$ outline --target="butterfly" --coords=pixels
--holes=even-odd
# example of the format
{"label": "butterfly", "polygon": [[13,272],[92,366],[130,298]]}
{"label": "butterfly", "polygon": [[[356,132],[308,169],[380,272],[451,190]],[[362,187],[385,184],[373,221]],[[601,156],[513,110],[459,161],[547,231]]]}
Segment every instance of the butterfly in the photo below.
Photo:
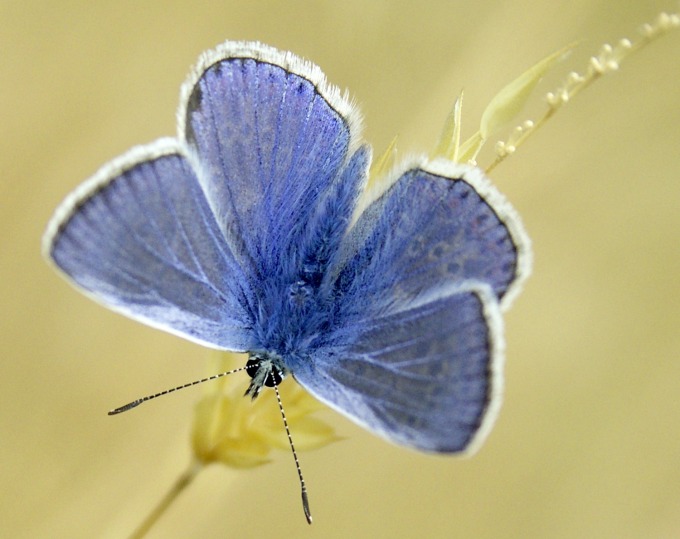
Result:
{"label": "butterfly", "polygon": [[320,68],[290,53],[252,42],[228,42],[203,54],[181,90],[177,136],[136,147],[108,163],[64,200],[49,224],[43,240],[45,254],[71,283],[96,301],[131,318],[213,348],[249,353],[249,395],[255,398],[262,389],[289,375],[318,399],[380,437],[414,449],[437,453],[472,452],[487,434],[500,404],[503,355],[502,311],[509,306],[529,272],[530,242],[515,211],[478,168],[444,159],[410,158],[397,165],[385,178],[366,190],[372,151],[361,139],[361,115],[347,96],[328,83]]}

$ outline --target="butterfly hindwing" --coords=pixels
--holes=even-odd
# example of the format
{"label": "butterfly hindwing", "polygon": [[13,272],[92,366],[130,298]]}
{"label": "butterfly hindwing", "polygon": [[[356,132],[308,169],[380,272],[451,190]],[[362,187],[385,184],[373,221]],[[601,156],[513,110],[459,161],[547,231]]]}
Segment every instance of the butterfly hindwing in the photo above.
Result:
{"label": "butterfly hindwing", "polygon": [[446,283],[476,280],[489,284],[503,307],[508,305],[509,300],[528,273],[529,243],[518,216],[478,169],[464,165],[455,165],[448,162],[436,162],[408,167],[386,192],[366,208],[346,239],[337,265],[342,266],[334,285],[347,297],[343,303],[350,311],[362,305],[366,298],[391,302]]}
{"label": "butterfly hindwing", "polygon": [[309,219],[323,195],[337,179],[351,152],[356,149],[357,121],[352,120],[352,105],[334,88],[329,86],[319,69],[291,55],[285,55],[267,47],[253,44],[227,44],[203,57],[193,79],[185,85],[184,108],[179,110],[185,131],[180,134],[195,153],[201,171],[199,178],[225,236],[241,242],[250,257],[242,263],[252,265],[255,273],[263,280],[278,269],[279,263],[293,255]]}

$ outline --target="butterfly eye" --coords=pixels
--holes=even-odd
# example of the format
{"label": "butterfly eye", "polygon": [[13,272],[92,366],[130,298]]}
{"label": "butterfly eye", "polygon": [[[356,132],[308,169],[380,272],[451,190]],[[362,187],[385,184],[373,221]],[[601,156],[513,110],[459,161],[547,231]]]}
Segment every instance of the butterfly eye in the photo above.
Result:
{"label": "butterfly eye", "polygon": [[272,368],[271,372],[268,375],[265,381],[265,385],[268,387],[272,387],[277,386],[282,382],[284,376],[282,372],[275,368]]}
{"label": "butterfly eye", "polygon": [[266,375],[264,382],[265,387],[275,387],[281,383],[285,376],[283,372],[270,361],[254,356],[246,362],[246,372],[251,378],[255,378],[261,369],[266,369],[269,371]]}

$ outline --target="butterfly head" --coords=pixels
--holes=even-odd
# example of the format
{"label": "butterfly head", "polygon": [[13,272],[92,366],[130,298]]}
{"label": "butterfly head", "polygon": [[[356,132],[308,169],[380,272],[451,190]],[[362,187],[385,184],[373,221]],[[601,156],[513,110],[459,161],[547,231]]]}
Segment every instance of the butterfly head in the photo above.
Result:
{"label": "butterfly head", "polygon": [[285,366],[281,357],[275,354],[267,352],[251,352],[248,360],[246,364],[246,371],[252,380],[244,396],[250,396],[253,400],[257,397],[264,386],[271,387],[278,386],[289,373]]}

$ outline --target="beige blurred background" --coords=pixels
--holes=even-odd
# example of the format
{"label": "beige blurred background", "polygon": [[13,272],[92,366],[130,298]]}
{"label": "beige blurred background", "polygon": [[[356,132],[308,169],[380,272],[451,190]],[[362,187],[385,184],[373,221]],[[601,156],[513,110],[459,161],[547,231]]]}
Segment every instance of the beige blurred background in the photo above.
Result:
{"label": "beige blurred background", "polygon": [[[51,213],[64,196],[106,161],[133,145],[174,133],[179,86],[199,53],[226,39],[255,39],[306,56],[321,66],[332,82],[350,89],[366,116],[365,136],[380,152],[398,132],[401,151],[430,150],[458,91],[465,88],[464,131],[470,136],[486,103],[500,88],[540,58],[570,42],[581,40],[580,48],[541,87],[522,119],[541,110],[541,94],[556,85],[570,69],[581,69],[602,43],[626,36],[674,2],[616,0],[433,2],[346,1],[340,2],[0,2],[0,275],[2,350],[0,354],[0,534],[4,537],[126,537],[190,461],[188,435],[198,391],[187,391],[114,419],[104,414],[111,406],[204,375],[207,355],[204,349],[115,315],[76,293],[40,257],[40,237]],[[505,402],[494,431],[472,460],[426,456],[384,443],[329,411],[325,415],[347,439],[324,449],[301,454],[316,523],[309,529],[303,518],[291,455],[279,453],[271,464],[253,471],[208,467],[162,519],[148,537],[463,537],[668,538],[680,536],[680,307],[680,34],[680,30],[647,48],[575,100],[492,176],[521,214],[535,245],[535,273],[507,316],[507,362]]]}

